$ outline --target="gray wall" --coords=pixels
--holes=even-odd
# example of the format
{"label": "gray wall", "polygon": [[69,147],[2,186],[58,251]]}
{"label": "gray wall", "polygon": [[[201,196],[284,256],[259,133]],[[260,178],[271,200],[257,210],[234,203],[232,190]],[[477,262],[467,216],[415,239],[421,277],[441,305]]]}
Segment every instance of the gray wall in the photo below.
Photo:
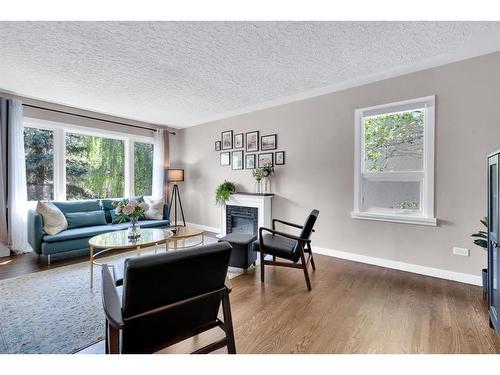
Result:
{"label": "gray wall", "polygon": [[[233,171],[228,167],[219,167],[219,152],[214,152],[214,142],[219,139],[222,130],[232,130],[236,133],[258,130],[263,134],[277,133],[279,150],[286,150],[286,165],[277,168],[271,185],[274,193],[273,216],[300,223],[312,208],[319,208],[320,214],[312,244],[316,246],[454,271],[479,275],[486,262],[486,255],[481,249],[471,244],[470,233],[481,228],[479,221],[486,213],[486,155],[500,147],[500,52],[301,101],[181,130],[171,141],[172,167],[186,167],[186,183],[180,185],[187,221],[219,228],[220,214],[214,203],[214,193],[217,186],[225,179],[236,182],[241,191],[253,191],[254,181],[249,170]],[[354,130],[354,109],[436,94],[435,201],[435,212],[440,226],[432,227],[384,222],[355,220],[350,217],[353,206]],[[452,256],[452,246],[471,248],[471,257]]]}

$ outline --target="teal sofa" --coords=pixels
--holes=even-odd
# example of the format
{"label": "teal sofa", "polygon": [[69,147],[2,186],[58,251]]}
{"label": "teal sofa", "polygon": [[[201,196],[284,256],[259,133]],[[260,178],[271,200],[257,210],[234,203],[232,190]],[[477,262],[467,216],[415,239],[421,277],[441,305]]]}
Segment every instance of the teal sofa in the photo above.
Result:
{"label": "teal sofa", "polygon": [[[104,199],[100,200],[51,201],[52,203],[60,209],[65,216],[68,222],[68,229],[53,235],[46,234],[43,229],[43,217],[35,210],[28,211],[28,241],[35,253],[46,256],[50,265],[50,255],[62,253],[89,249],[89,239],[94,236],[113,231],[128,229],[129,223],[112,224],[112,218],[114,207],[113,203],[119,201],[119,199]],[[164,207],[162,220],[139,220],[140,228],[169,227],[169,222],[168,218],[169,214],[167,204]],[[137,200],[141,201],[143,197],[136,197]]]}

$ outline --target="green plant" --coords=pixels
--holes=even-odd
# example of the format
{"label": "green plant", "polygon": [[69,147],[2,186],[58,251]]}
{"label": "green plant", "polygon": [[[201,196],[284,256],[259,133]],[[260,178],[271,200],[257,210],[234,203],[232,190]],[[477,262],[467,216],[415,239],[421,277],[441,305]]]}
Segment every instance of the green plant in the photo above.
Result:
{"label": "green plant", "polygon": [[220,206],[223,206],[229,198],[231,193],[233,193],[236,191],[236,187],[234,183],[225,180],[216,190],[216,204]]}
{"label": "green plant", "polygon": [[[487,250],[488,245],[487,244],[487,240],[488,236],[486,231],[481,231],[481,230],[476,233],[472,234],[471,237],[476,238],[473,242],[478,246],[483,248],[483,249]],[[487,229],[488,227],[488,221],[486,216],[484,219],[479,221],[486,227]]]}
{"label": "green plant", "polygon": [[263,177],[263,170],[261,168],[257,168],[252,171],[252,173],[253,177],[258,181],[260,181]]}

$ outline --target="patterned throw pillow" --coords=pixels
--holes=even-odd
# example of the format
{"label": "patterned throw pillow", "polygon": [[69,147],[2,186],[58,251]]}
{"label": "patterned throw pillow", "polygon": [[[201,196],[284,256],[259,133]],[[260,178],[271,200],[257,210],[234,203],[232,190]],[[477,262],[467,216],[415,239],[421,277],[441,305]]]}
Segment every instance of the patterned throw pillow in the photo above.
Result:
{"label": "patterned throw pillow", "polygon": [[155,199],[151,197],[146,197],[145,195],[144,199],[145,203],[147,203],[149,207],[147,211],[146,210],[144,214],[146,218],[146,219],[153,220],[162,220],[163,218],[163,212],[164,202],[163,197],[161,198]]}
{"label": "patterned throw pillow", "polygon": [[44,226],[43,228],[46,233],[50,235],[54,235],[66,229],[67,229],[68,225],[67,221],[63,213],[53,204],[49,202],[45,202],[39,201],[37,204],[36,210],[43,218]]}

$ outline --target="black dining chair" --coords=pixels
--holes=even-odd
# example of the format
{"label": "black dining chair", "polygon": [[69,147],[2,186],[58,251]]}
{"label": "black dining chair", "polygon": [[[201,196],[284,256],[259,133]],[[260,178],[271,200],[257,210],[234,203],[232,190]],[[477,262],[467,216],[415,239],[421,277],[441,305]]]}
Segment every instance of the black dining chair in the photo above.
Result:
{"label": "black dining chair", "polygon": [[[224,333],[224,337],[193,352],[197,354],[208,353],[226,346],[229,353],[235,355],[236,351],[229,298],[230,288],[226,279],[229,260],[232,248],[226,241],[197,247],[192,249],[155,255],[135,257],[125,260],[122,286],[117,286],[117,280],[113,279],[111,266],[102,266],[102,298],[106,321],[106,353],[153,353],[191,337],[216,327],[221,328]],[[219,309],[222,303],[223,321],[218,317]]]}
{"label": "black dining chair", "polygon": [[[314,230],[313,228],[319,214],[319,211],[315,209],[309,215],[303,225],[294,224],[283,220],[273,219],[272,224],[272,229],[261,227],[259,229],[259,239],[253,242],[253,250],[260,253],[260,260],[261,282],[264,282],[265,274],[265,265],[281,266],[286,267],[303,269],[304,274],[308,290],[311,291],[311,284],[307,267],[310,262],[314,271],[316,269],[313,256],[310,237]],[[302,230],[298,236],[276,230],[276,223],[278,223],[300,229]],[[265,260],[265,254],[273,255],[273,260]],[[277,257],[292,261],[290,262],[276,261]],[[306,262],[305,253],[309,254]]]}

